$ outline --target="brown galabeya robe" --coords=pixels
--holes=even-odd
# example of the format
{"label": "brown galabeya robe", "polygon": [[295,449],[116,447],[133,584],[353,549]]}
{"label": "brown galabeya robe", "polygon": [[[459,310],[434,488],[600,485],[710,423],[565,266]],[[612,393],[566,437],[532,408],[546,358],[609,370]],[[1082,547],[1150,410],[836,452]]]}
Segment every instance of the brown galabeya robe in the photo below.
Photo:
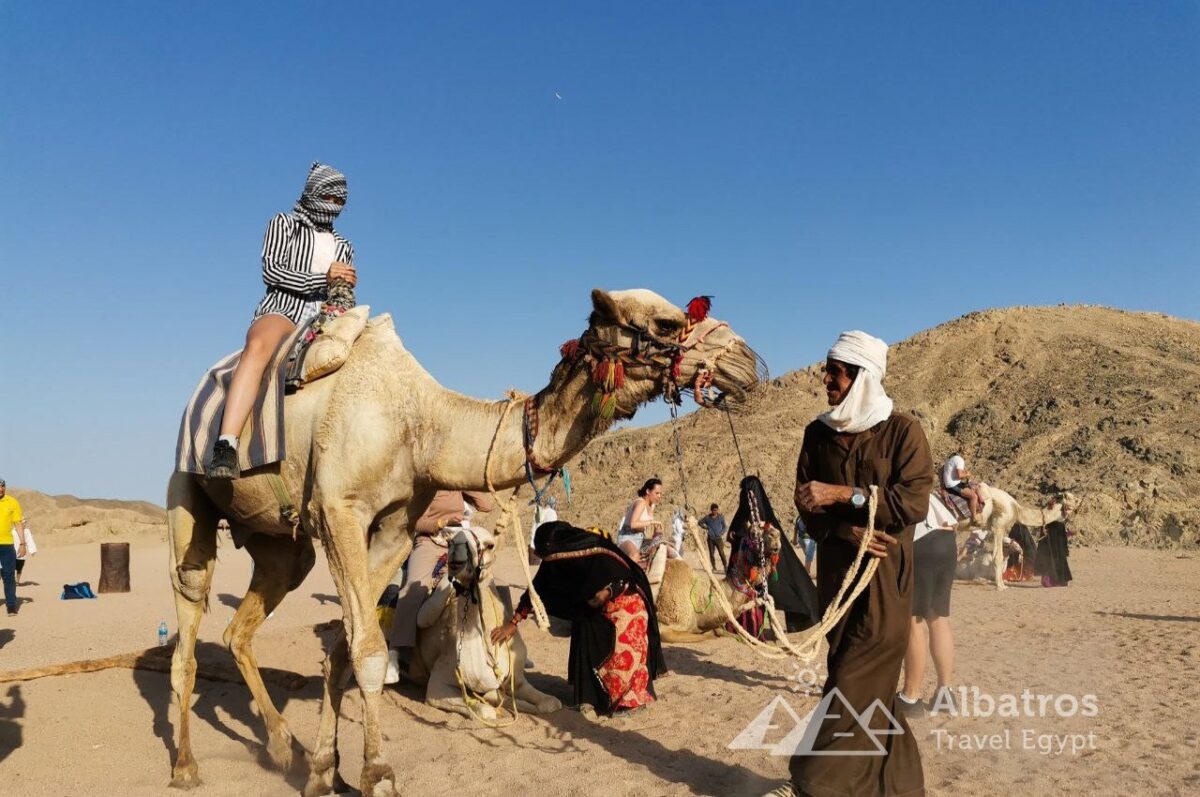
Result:
{"label": "brown galabeya robe", "polygon": [[[869,489],[872,484],[880,488],[875,527],[899,538],[899,542],[880,563],[869,585],[830,633],[825,695],[836,688],[855,713],[864,716],[878,700],[896,720],[903,733],[877,736],[887,755],[853,753],[876,750],[875,743],[847,710],[835,717],[841,704],[833,701],[811,747],[820,755],[798,754],[790,760],[793,783],[802,794],[814,797],[869,797],[873,795],[924,795],[923,775],[917,741],[894,703],[909,632],[913,581],[913,536],[915,523],[925,518],[934,481],[934,467],[925,435],[918,421],[910,415],[895,414],[871,429],[854,435],[837,433],[817,419],[806,428],[797,466],[797,484],[814,481]],[[839,503],[820,513],[800,512],[810,534],[818,543],[818,588],[821,612],[833,601],[858,548],[850,529],[867,525],[867,510]],[[871,711],[867,724],[873,729],[895,728],[883,711]]]}

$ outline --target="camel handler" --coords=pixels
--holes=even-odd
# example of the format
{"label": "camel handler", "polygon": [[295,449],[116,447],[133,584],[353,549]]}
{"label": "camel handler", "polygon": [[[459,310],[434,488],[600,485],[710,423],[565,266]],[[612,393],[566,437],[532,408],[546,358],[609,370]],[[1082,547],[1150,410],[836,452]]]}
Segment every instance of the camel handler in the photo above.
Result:
{"label": "camel handler", "polygon": [[449,538],[460,528],[469,527],[472,511],[491,512],[495,507],[489,495],[482,492],[438,491],[427,509],[415,523],[413,549],[407,561],[404,582],[398,595],[394,619],[389,635],[389,661],[384,683],[393,684],[399,681],[400,673],[407,671],[416,644],[418,612],[436,585],[446,565]]}
{"label": "camel handler", "polygon": [[[808,752],[797,752],[791,759],[792,784],[780,793],[827,797],[866,797],[870,795],[924,795],[923,773],[916,739],[896,709],[896,689],[910,631],[913,582],[912,544],[915,524],[926,517],[934,472],[928,444],[918,420],[907,414],[896,413],[881,383],[886,372],[887,344],[859,330],[842,333],[829,352],[823,380],[831,410],[807,426],[798,460],[795,504],[817,546],[818,591],[821,612],[832,602],[854,558],[863,534],[873,534],[868,553],[881,561],[869,585],[828,635],[826,696],[836,689],[858,716],[868,717],[871,729],[895,730],[888,712],[897,720],[901,733],[867,735],[858,718],[830,703]],[[875,530],[867,531],[869,486],[879,486]],[[887,750],[880,756],[870,735]]]}

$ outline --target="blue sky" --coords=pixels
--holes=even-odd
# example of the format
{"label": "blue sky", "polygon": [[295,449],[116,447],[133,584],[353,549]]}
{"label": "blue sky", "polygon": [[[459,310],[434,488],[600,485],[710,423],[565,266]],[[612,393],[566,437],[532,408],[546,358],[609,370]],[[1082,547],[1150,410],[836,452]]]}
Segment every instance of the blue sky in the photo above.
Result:
{"label": "blue sky", "polygon": [[410,4],[254,3],[18,3],[0,2],[0,171],[0,272],[8,313],[0,335],[8,385],[0,402],[0,474],[12,484],[57,493],[162,501],[182,406],[206,365],[238,347],[262,290],[258,258],[265,222],[295,202],[310,160],[330,162],[348,174],[351,200],[337,226],[357,247],[361,301],[393,314],[404,342],[443,384],[480,397],[542,386],[562,341],[583,331],[590,288],[650,287],[681,304],[698,292],[716,295],[714,314],[731,322],[780,374],[819,359],[838,330],[860,326],[892,341],[983,306],[1086,302],[1197,318],[1200,182],[1200,10],[1192,2]]}

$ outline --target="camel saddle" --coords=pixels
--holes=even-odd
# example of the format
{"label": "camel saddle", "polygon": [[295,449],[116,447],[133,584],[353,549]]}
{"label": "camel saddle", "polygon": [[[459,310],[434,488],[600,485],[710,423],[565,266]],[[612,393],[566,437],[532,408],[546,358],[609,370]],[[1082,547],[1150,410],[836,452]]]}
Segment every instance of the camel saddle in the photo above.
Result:
{"label": "camel saddle", "polygon": [[[256,401],[239,442],[239,466],[242,472],[284,460],[286,456],[286,437],[284,425],[284,395],[339,369],[348,359],[351,348],[368,324],[369,306],[363,305],[349,309],[342,315],[324,320],[318,331],[315,324],[301,327],[282,343],[268,366]],[[184,411],[176,448],[176,471],[201,475],[206,472],[205,466],[219,432],[225,397],[241,353],[237,352],[219,361],[205,373]],[[391,324],[390,315],[384,314],[373,320],[371,324]]]}
{"label": "camel saddle", "polygon": [[950,512],[959,520],[971,519],[970,507],[969,502],[965,499],[958,495],[950,492],[944,488],[940,488],[938,492],[938,497]]}
{"label": "camel saddle", "polygon": [[306,384],[333,373],[344,364],[354,343],[366,327],[370,309],[369,305],[359,305],[325,322],[319,330],[312,329],[298,338],[288,359],[285,392],[290,393],[299,390]]}

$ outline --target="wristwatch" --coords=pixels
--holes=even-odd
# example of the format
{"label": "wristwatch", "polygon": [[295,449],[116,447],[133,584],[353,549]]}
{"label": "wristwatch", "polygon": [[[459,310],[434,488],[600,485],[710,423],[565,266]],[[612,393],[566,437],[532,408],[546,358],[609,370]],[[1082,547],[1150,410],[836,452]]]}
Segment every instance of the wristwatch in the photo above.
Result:
{"label": "wristwatch", "polygon": [[861,488],[853,487],[850,503],[856,509],[860,509],[864,507],[867,501],[865,492]]}

